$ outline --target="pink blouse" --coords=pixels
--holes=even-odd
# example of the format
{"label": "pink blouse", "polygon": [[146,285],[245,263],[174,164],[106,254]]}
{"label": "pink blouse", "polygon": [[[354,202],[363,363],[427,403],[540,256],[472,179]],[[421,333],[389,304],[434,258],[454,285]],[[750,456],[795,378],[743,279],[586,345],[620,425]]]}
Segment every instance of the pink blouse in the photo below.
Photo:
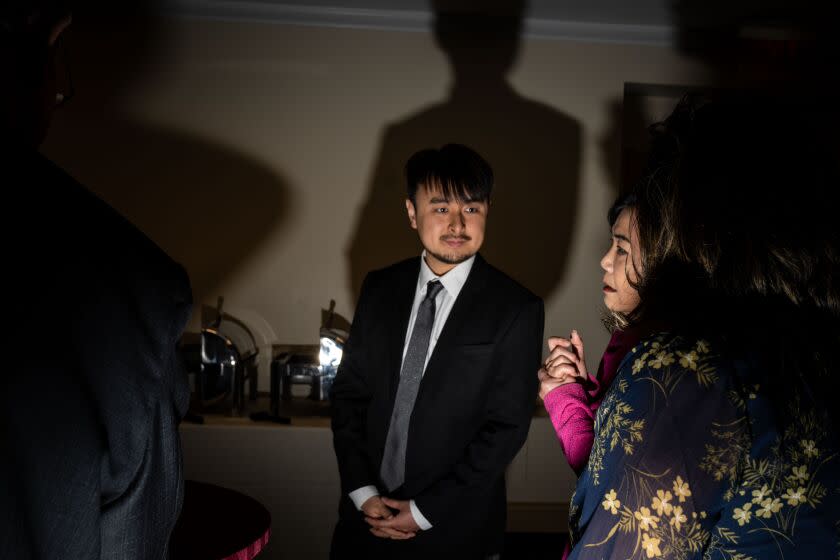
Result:
{"label": "pink blouse", "polygon": [[624,357],[639,340],[638,331],[623,331],[615,330],[604,353],[595,377],[590,375],[587,381],[570,383],[555,388],[545,396],[544,405],[550,417],[567,460],[575,473],[580,474],[587,461],[592,447],[594,436],[593,430],[595,414],[606,392],[616,375],[619,366]]}

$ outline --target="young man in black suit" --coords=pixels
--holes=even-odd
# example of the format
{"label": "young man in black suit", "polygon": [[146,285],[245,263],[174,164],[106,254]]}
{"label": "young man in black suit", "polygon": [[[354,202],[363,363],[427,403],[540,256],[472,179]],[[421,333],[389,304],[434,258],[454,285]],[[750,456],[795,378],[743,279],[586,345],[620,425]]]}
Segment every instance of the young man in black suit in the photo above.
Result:
{"label": "young man in black suit", "polygon": [[494,558],[500,554],[506,518],[505,469],[527,438],[537,387],[533,372],[539,367],[544,316],[542,300],[487,263],[478,253],[483,243],[493,181],[492,168],[476,153],[465,146],[450,144],[440,149],[417,152],[406,164],[408,219],[423,244],[423,254],[369,274],[363,285],[347,346],[332,391],[334,444],[342,483],[340,518],[333,539],[331,557]]}

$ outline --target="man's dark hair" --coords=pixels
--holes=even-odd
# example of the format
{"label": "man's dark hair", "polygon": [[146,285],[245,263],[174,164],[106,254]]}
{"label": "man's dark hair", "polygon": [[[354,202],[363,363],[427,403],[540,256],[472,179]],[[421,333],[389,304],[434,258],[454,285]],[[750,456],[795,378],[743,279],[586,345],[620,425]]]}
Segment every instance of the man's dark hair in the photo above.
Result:
{"label": "man's dark hair", "polygon": [[405,172],[407,184],[407,196],[414,204],[417,190],[421,185],[427,189],[440,189],[446,199],[453,199],[489,202],[494,180],[492,168],[479,154],[464,145],[456,144],[448,144],[439,149],[424,149],[411,156],[405,166]]}

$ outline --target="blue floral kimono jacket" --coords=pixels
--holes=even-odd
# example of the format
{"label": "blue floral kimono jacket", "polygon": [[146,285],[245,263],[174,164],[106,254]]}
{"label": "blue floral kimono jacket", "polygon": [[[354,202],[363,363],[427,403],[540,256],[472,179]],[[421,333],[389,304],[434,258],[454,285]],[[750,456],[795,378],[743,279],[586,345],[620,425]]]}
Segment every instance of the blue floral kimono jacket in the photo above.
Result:
{"label": "blue floral kimono jacket", "polygon": [[723,360],[707,342],[660,334],[638,345],[625,358],[596,415],[594,442],[588,464],[580,476],[570,509],[571,559],[608,558],[637,559],[660,558],[747,559],[840,558],[840,462],[829,420],[806,404],[804,391],[792,380],[788,404],[791,421],[782,426],[760,384],[760,369],[745,362]]}

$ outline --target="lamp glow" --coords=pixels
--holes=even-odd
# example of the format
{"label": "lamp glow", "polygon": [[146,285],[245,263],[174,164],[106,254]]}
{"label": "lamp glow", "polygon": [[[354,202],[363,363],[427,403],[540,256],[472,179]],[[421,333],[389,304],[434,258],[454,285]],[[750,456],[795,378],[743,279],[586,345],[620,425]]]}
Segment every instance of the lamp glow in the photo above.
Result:
{"label": "lamp glow", "polygon": [[343,356],[343,351],[341,346],[332,338],[322,336],[320,339],[320,346],[319,361],[322,368],[337,368]]}

